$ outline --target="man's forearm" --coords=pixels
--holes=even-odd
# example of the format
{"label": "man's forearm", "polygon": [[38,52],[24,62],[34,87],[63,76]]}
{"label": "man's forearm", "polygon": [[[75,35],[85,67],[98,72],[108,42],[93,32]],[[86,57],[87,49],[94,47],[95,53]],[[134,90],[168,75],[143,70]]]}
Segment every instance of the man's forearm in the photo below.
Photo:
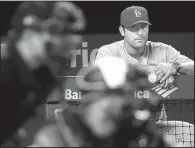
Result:
{"label": "man's forearm", "polygon": [[180,68],[179,73],[186,75],[194,75],[194,61],[191,61],[183,63],[180,64]]}

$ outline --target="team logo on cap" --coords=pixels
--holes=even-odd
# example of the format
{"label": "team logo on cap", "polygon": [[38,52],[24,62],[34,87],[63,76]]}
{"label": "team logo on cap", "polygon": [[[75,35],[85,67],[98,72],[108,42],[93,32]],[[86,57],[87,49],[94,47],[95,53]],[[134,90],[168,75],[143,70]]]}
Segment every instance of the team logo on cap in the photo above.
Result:
{"label": "team logo on cap", "polygon": [[141,14],[140,10],[136,9],[135,8],[134,13],[136,17],[141,17],[142,14]]}

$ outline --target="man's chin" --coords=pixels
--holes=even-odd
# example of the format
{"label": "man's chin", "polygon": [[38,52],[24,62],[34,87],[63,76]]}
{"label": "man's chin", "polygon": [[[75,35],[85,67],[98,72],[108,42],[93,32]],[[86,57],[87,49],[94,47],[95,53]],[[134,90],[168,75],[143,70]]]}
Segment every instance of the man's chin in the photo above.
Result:
{"label": "man's chin", "polygon": [[133,46],[135,47],[133,48],[138,49],[142,48],[146,45],[142,43],[143,44],[137,44]]}
{"label": "man's chin", "polygon": [[139,41],[135,43],[134,46],[136,48],[141,48],[145,46],[146,42],[147,41]]}

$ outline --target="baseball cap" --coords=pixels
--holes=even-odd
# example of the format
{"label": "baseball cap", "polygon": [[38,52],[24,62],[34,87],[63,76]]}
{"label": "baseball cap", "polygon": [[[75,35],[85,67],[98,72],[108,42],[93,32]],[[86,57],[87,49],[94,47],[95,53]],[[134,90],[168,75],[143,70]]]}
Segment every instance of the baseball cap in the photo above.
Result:
{"label": "baseball cap", "polygon": [[130,6],[132,7],[127,7],[126,9],[122,11],[120,18],[120,24],[125,27],[129,27],[136,24],[141,23],[146,23],[150,25],[152,24],[149,21],[148,15],[148,11],[143,7],[137,6]]}

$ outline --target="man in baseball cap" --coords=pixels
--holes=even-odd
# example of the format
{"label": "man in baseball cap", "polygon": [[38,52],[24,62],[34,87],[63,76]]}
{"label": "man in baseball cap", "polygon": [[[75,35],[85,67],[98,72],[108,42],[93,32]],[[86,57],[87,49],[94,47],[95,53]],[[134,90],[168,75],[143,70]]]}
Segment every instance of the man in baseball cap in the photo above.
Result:
{"label": "man in baseball cap", "polygon": [[[165,88],[168,90],[175,88],[173,84],[174,82],[174,76],[179,73],[181,74],[188,75],[194,74],[194,61],[182,54],[177,50],[173,47],[164,43],[148,41],[149,28],[151,25],[146,8],[139,6],[132,6],[125,8],[122,12],[120,16],[120,21],[119,32],[123,38],[122,40],[113,42],[113,43],[102,46],[98,51],[96,59],[96,63],[101,58],[109,56],[121,58],[129,63],[133,64],[142,65],[151,72],[155,73],[157,77],[156,84],[160,88],[159,92]],[[165,109],[163,105],[161,105],[161,109],[156,110],[157,114],[157,123],[164,126],[166,123],[167,130],[162,130],[168,138],[172,137],[175,143],[180,144],[184,146],[191,146],[195,142],[190,142],[190,136],[187,136],[191,129],[190,127],[185,129],[182,133],[177,136],[172,135],[168,134],[172,131],[176,130],[171,121],[167,121]],[[173,121],[179,125],[185,123],[181,121]],[[184,143],[177,139],[186,139]],[[183,130],[179,127],[177,127],[177,130]],[[159,99],[163,96],[159,95]],[[194,125],[189,125],[192,127]],[[190,123],[186,123],[186,125]]]}

